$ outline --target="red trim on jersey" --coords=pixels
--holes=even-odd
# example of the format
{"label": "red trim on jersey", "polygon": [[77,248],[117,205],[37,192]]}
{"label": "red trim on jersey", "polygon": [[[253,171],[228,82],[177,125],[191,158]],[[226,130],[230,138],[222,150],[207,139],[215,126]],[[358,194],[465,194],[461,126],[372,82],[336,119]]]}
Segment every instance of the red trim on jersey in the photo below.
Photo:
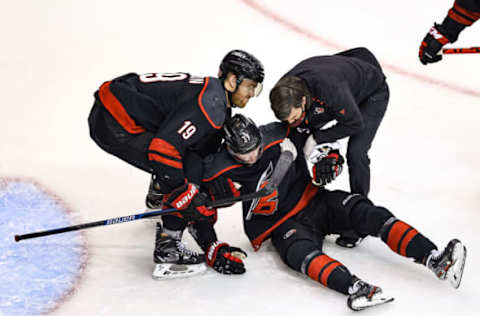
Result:
{"label": "red trim on jersey", "polygon": [[318,191],[318,187],[315,186],[310,182],[305,189],[301,197],[293,209],[290,211],[282,218],[267,230],[252,241],[251,242],[253,247],[255,251],[259,250],[263,242],[270,234],[274,230],[288,219],[293,216],[300,212],[302,209],[308,205]]}
{"label": "red trim on jersey", "polygon": [[183,164],[180,162],[168,159],[157,154],[151,153],[149,153],[148,156],[149,160],[159,162],[172,167],[179,169],[183,169]]}
{"label": "red trim on jersey", "polygon": [[280,140],[275,141],[265,146],[264,149],[265,150],[273,146],[282,142],[283,142],[284,139],[280,139]]}
{"label": "red trim on jersey", "polygon": [[224,173],[232,169],[241,167],[244,165],[240,164],[235,164],[237,165],[232,165],[216,173],[216,174],[209,178],[203,179],[202,182],[208,182],[214,179]]}
{"label": "red trim on jersey", "polygon": [[207,77],[206,77],[204,86],[201,91],[198,97],[198,103],[201,110],[204,115],[207,119],[208,121],[211,125],[213,127],[216,129],[219,129],[223,126],[217,126],[211,119],[205,109],[202,102],[202,98],[205,91],[207,87],[209,82],[209,78]]}
{"label": "red trim on jersey", "polygon": [[138,134],[143,132],[146,130],[141,126],[137,125],[135,122],[126,111],[125,109],[115,96],[113,94],[110,89],[111,80],[109,82],[102,83],[102,85],[99,89],[99,97],[101,101],[104,106],[120,125],[127,131],[132,134]]}
{"label": "red trim on jersey", "polygon": [[158,152],[166,155],[170,157],[176,158],[181,160],[182,158],[177,149],[172,145],[166,141],[160,138],[154,138],[151,142],[149,148],[149,150]]}

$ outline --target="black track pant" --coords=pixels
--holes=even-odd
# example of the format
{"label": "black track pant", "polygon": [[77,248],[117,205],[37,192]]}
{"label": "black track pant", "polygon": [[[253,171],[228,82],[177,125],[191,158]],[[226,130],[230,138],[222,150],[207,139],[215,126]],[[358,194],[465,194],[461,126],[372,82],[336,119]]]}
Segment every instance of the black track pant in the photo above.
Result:
{"label": "black track pant", "polygon": [[359,106],[365,126],[361,133],[350,136],[348,143],[346,158],[349,170],[350,190],[353,193],[358,193],[367,196],[370,190],[370,160],[368,153],[377,131],[386,111],[389,98],[389,92],[388,85],[385,83],[383,87],[371,95],[364,101]]}

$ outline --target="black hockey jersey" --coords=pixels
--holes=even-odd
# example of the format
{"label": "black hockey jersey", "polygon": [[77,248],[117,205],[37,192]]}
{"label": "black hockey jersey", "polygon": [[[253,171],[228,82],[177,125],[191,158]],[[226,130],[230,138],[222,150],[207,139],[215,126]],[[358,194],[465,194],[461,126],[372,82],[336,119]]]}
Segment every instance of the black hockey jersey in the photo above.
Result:
{"label": "black hockey jersey", "polygon": [[452,8],[448,12],[447,16],[442,23],[443,30],[448,34],[444,34],[449,40],[451,42],[455,42],[457,39],[460,32],[466,27],[471,25],[480,18],[480,0],[456,0]]}
{"label": "black hockey jersey", "polygon": [[151,164],[152,172],[162,175],[166,175],[170,179],[169,185],[173,188],[180,185],[184,182],[183,164],[182,160],[187,149],[204,156],[217,150],[221,142],[223,122],[230,116],[226,94],[222,83],[219,79],[211,77],[194,77],[187,73],[176,73],[168,74],[152,73],[140,75],[134,73],[130,73],[104,83],[96,93],[96,97],[120,125],[130,134],[149,132],[154,135],[148,150],[148,158]]}
{"label": "black hockey jersey", "polygon": [[[365,48],[356,48],[333,55],[312,57],[300,62],[284,76],[297,76],[304,80],[310,90],[312,99],[311,106],[307,111],[305,119],[299,127],[311,129],[314,133],[316,141],[320,143],[328,143],[355,134],[363,129],[363,121],[359,107],[366,98],[384,85],[385,77],[378,62],[372,53]],[[327,129],[321,130],[319,129],[332,120],[337,120],[337,124]]]}
{"label": "black hockey jersey", "polygon": [[[318,190],[317,188],[312,186],[305,160],[302,155],[302,150],[297,146],[299,155],[289,168],[278,189],[278,198],[273,198],[260,208],[257,200],[243,202],[243,209],[244,229],[255,250],[259,249],[263,241],[268,238],[271,232],[282,223],[302,210],[310,201]],[[270,178],[281,152],[279,144],[289,135],[289,128],[284,124],[276,122],[261,127],[264,148],[262,156],[256,163],[250,166],[238,163],[224,149],[219,153],[209,156],[204,161],[205,176],[202,183],[206,187],[220,177],[226,177],[242,185],[241,192],[243,194],[254,192],[260,189]],[[298,143],[294,138],[294,145]]]}

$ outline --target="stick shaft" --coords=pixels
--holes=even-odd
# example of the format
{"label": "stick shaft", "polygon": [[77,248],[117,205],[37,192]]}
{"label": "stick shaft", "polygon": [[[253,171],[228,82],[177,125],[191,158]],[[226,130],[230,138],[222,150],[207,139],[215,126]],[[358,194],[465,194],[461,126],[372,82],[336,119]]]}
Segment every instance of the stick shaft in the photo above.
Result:
{"label": "stick shaft", "polygon": [[84,229],[89,228],[123,223],[141,219],[170,213],[177,211],[177,210],[173,208],[171,209],[161,210],[148,212],[125,216],[113,218],[92,222],[70,226],[48,230],[37,232],[20,235],[15,235],[15,241],[19,241],[25,239],[35,238],[45,236],[62,233]]}
{"label": "stick shaft", "polygon": [[[124,223],[132,221],[171,213],[178,212],[178,210],[172,207],[171,209],[159,210],[148,212],[113,218],[92,222],[59,228],[20,235],[15,235],[14,238],[17,242],[21,240],[40,237],[57,234],[79,230],[89,228]],[[265,189],[260,191],[247,194],[236,197],[213,201],[206,205],[210,207],[217,207],[230,204],[239,201],[251,200],[268,194]]]}

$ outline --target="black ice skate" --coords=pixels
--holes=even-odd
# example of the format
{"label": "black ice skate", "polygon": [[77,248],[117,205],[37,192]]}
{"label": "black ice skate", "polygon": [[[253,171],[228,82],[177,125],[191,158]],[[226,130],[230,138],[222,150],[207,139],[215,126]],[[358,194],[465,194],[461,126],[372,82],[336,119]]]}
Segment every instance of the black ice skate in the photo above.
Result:
{"label": "black ice skate", "polygon": [[152,174],[152,175],[147,196],[146,197],[146,205],[149,211],[157,210],[161,210],[163,205],[163,196],[165,195],[160,192],[160,186],[158,182],[156,180],[156,175]]}
{"label": "black ice skate", "polygon": [[349,308],[355,311],[359,311],[364,309],[370,307],[387,303],[392,301],[395,299],[392,297],[388,297],[384,295],[381,288],[367,283],[361,280],[355,276],[353,276],[354,279],[349,289],[349,296],[347,302]]}
{"label": "black ice skate", "polygon": [[178,239],[171,236],[163,231],[161,225],[157,222],[155,248],[153,258],[156,264],[152,276],[156,279],[168,279],[192,276],[204,272],[207,268],[205,262],[205,258],[204,254],[199,254],[194,251],[187,249],[185,245],[180,241],[181,235],[181,231],[177,232]]}
{"label": "black ice skate", "polygon": [[433,250],[426,260],[426,266],[435,273],[438,278],[445,281],[447,279],[454,288],[458,288],[460,286],[467,254],[466,247],[457,239],[452,239],[443,251]]}

